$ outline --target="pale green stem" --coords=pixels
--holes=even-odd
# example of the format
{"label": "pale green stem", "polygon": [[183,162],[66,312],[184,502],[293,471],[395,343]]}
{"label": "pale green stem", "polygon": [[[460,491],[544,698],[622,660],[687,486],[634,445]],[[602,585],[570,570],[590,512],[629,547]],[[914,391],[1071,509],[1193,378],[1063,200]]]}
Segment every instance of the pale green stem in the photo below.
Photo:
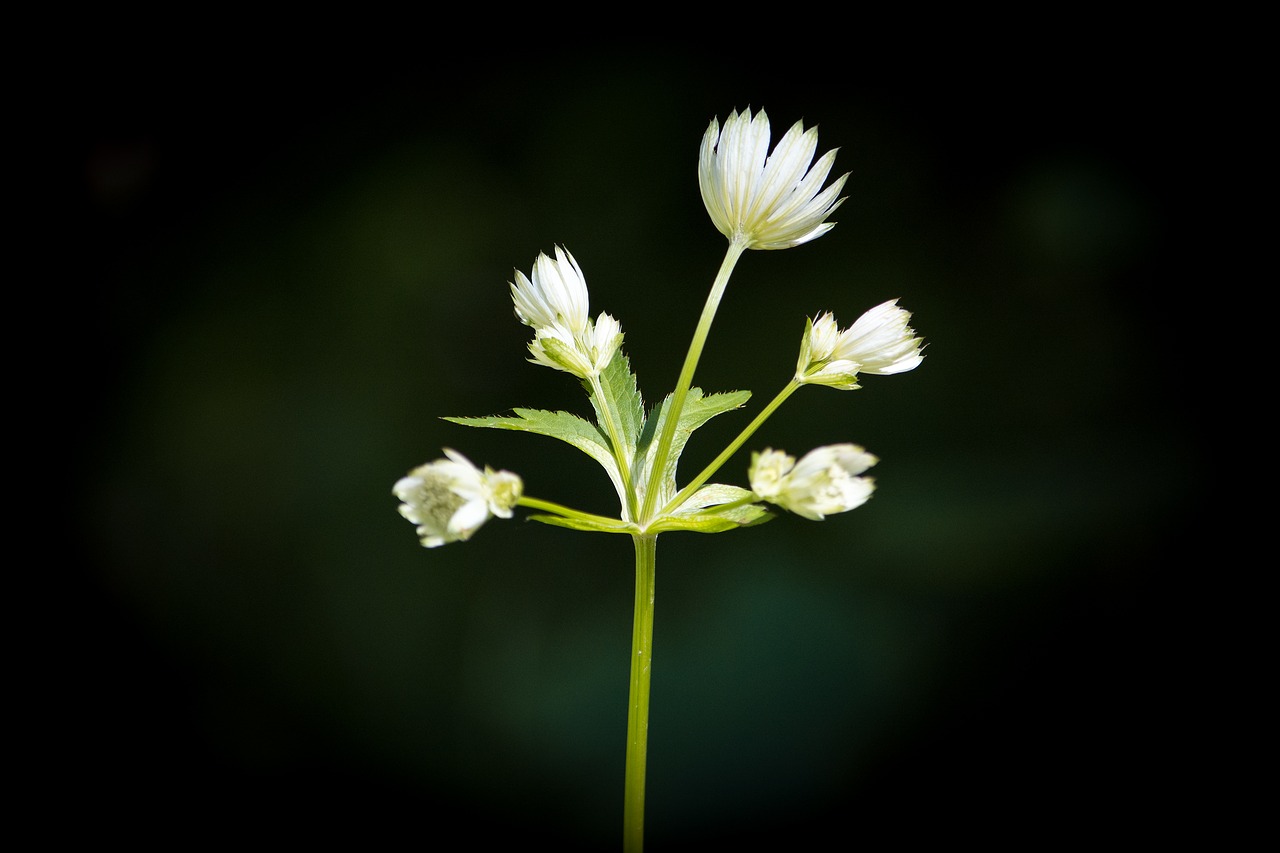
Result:
{"label": "pale green stem", "polygon": [[640,514],[636,520],[643,525],[650,520],[671,447],[672,440],[699,360],[715,315],[733,269],[746,247],[745,243],[731,241],[713,284],[689,347],[659,438]]}
{"label": "pale green stem", "polygon": [[525,496],[518,499],[516,505],[545,511],[568,518],[578,519],[610,525],[617,525],[620,519],[613,518],[587,513],[545,500]]}
{"label": "pale green stem", "polygon": [[624,853],[641,853],[643,847],[645,791],[655,591],[656,557],[656,534],[633,535],[636,559],[636,570],[632,649],[631,654],[629,704],[624,796]]}
{"label": "pale green stem", "polygon": [[677,494],[656,516],[660,518],[676,510],[724,464],[758,429],[802,384],[793,378],[738,436],[696,477]]}
{"label": "pale green stem", "polygon": [[605,426],[613,446],[613,453],[620,472],[630,520],[635,520],[637,511],[635,490],[632,485],[631,460],[628,450],[628,445],[622,440],[621,431],[615,418],[614,401],[606,396],[598,374],[594,374],[590,378],[593,391],[600,403],[599,409],[605,422]]}

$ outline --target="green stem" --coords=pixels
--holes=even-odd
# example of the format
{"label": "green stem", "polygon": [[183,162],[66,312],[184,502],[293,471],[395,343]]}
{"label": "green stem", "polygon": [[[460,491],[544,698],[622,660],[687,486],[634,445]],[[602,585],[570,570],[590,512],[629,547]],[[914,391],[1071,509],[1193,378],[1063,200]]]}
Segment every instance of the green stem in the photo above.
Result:
{"label": "green stem", "polygon": [[656,556],[656,534],[633,535],[636,559],[636,573],[632,647],[630,669],[629,705],[624,800],[624,853],[641,853],[643,846],[645,789],[655,590]]}
{"label": "green stem", "polygon": [[617,424],[614,400],[606,396],[598,374],[593,374],[590,378],[593,391],[599,401],[599,410],[605,422],[605,426],[613,446],[613,454],[618,466],[626,499],[627,520],[635,520],[637,511],[635,490],[632,485],[631,472],[631,459],[628,452],[628,445],[622,440],[621,431]]}
{"label": "green stem", "polygon": [[662,517],[676,510],[726,462],[790,396],[802,384],[793,378],[738,436],[696,477],[688,484],[658,513],[656,517]]}
{"label": "green stem", "polygon": [[678,424],[685,400],[692,383],[693,376],[715,315],[733,269],[746,247],[745,243],[731,241],[708,297],[693,337],[666,416],[651,469],[640,514],[636,521],[643,524],[650,520],[671,446],[673,435]]}
{"label": "green stem", "polygon": [[612,525],[617,525],[621,520],[580,511],[552,502],[527,496],[523,496],[517,500],[516,505],[545,511],[568,518],[578,519]]}

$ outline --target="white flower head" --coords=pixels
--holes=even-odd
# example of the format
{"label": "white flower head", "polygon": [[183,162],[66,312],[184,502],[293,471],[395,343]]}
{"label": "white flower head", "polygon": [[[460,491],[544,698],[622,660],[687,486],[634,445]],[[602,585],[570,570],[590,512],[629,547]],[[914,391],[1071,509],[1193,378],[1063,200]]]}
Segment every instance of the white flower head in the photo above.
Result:
{"label": "white flower head", "polygon": [[911,313],[897,306],[897,299],[892,299],[869,310],[847,329],[840,332],[832,314],[827,312],[807,323],[797,364],[796,380],[804,384],[824,385],[843,390],[858,389],[857,374],[889,375],[912,370],[923,361],[922,341],[909,325]]}
{"label": "white flower head", "polygon": [[514,507],[523,494],[523,482],[519,476],[509,471],[495,471],[487,466],[482,472],[460,453],[447,448],[443,450],[446,457],[418,467],[395,483],[392,493],[403,502],[398,508],[401,515],[415,525],[422,545],[430,549],[454,541],[466,541],[492,516],[510,518]]}
{"label": "white flower head", "polygon": [[822,520],[825,516],[851,510],[866,502],[874,489],[874,478],[858,476],[877,463],[879,459],[859,446],[847,443],[820,447],[811,451],[798,461],[784,452],[770,449],[753,454],[749,475],[752,491],[760,498],[811,520]]}
{"label": "white flower head", "polygon": [[835,226],[825,220],[844,200],[837,198],[848,176],[846,172],[823,190],[822,186],[833,165],[837,149],[832,149],[813,162],[817,146],[817,127],[805,130],[801,120],[792,125],[769,154],[770,126],[764,109],[752,116],[750,110],[729,113],[722,130],[716,118],[712,119],[702,141],[699,164],[699,182],[703,201],[716,228],[732,242],[739,242],[751,249],[769,250],[790,248],[817,238]]}
{"label": "white flower head", "polygon": [[568,251],[556,246],[554,259],[540,252],[528,278],[518,269],[515,273],[516,282],[510,284],[517,318],[534,329],[534,339],[529,345],[533,362],[571,373],[582,379],[597,375],[607,366],[620,346],[623,338],[618,321],[603,312],[593,323],[589,316],[589,298],[584,276],[576,261]]}

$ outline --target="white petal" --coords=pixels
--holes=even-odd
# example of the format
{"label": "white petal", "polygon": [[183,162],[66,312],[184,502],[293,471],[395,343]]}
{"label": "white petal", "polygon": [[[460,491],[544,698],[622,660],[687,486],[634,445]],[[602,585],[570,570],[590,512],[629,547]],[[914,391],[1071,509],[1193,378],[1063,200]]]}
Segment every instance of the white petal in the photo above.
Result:
{"label": "white petal", "polygon": [[473,500],[462,505],[449,520],[447,527],[448,533],[455,536],[460,540],[466,540],[481,526],[487,521],[490,515],[487,504],[484,500]]}

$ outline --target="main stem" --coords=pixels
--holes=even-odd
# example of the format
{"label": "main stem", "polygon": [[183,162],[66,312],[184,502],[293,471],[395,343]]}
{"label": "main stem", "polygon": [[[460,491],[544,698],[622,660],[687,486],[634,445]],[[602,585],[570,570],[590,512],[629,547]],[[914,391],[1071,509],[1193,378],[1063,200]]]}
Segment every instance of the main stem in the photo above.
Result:
{"label": "main stem", "polygon": [[[643,853],[644,814],[656,566],[656,533],[633,534],[636,559],[635,591],[629,697],[628,728],[624,799],[624,853]],[[730,243],[706,301],[691,342],[665,418],[639,512],[633,512],[633,520],[643,528],[651,519],[663,480],[672,442],[695,371],[717,310],[734,267],[746,248],[745,243],[734,240]]]}
{"label": "main stem", "polygon": [[636,559],[636,571],[632,650],[631,657],[628,726],[628,740],[625,770],[624,853],[641,853],[643,847],[645,790],[655,591],[656,545],[657,534],[638,534],[633,536]]}

